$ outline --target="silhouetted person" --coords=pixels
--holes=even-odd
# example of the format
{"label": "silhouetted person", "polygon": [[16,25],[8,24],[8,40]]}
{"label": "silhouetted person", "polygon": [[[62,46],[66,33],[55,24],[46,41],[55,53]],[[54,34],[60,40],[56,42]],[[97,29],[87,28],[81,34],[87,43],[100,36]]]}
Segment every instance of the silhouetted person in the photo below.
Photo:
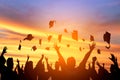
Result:
{"label": "silhouetted person", "polygon": [[21,68],[20,66],[20,62],[17,58],[17,63],[18,63],[16,67],[16,68],[18,72],[18,76],[19,80],[23,80],[24,79],[24,75],[23,64]]}
{"label": "silhouetted person", "polygon": [[55,62],[55,69],[54,69],[50,66],[48,62],[48,58],[45,58],[46,60],[48,72],[50,75],[52,79],[53,80],[63,80],[62,74],[63,73],[59,70],[60,66],[58,61]]}
{"label": "silhouetted person", "polygon": [[45,70],[44,63],[42,61],[44,57],[44,56],[43,54],[40,60],[39,60],[35,68],[35,74],[37,75],[38,79],[39,80],[48,80],[49,79],[49,75],[47,71],[46,73]]}
{"label": "silhouetted person", "polygon": [[67,64],[65,61],[59,50],[60,46],[59,48],[56,44],[54,47],[57,52],[59,58],[59,62],[61,69],[62,75],[61,75],[63,79],[64,80],[74,80],[78,79],[76,74],[78,73],[77,69],[75,67],[76,62],[74,58],[75,57],[69,57],[67,60]]}
{"label": "silhouetted person", "polygon": [[74,57],[68,57],[67,60],[67,68],[66,66],[67,70],[68,71],[65,71],[67,79],[70,80],[78,80],[78,71],[76,67],[75,68],[76,62],[76,61]]}
{"label": "silhouetted person", "polygon": [[4,80],[18,80],[18,76],[16,72],[17,71],[13,71],[13,67],[14,63],[13,62],[13,58],[8,58],[7,61],[7,71],[6,69]]}
{"label": "silhouetted person", "polygon": [[4,55],[7,51],[6,52],[7,48],[8,47],[4,47],[0,57],[0,68],[1,80],[3,80],[5,76],[5,73],[7,69],[5,65],[6,59],[5,59]]}
{"label": "silhouetted person", "polygon": [[104,63],[102,67],[97,61],[98,68],[99,66],[98,72],[98,76],[99,80],[110,80],[110,75],[108,71],[104,68]]}
{"label": "silhouetted person", "polygon": [[59,62],[61,67],[61,70],[66,70],[66,66],[67,66],[64,59],[59,50],[61,48],[56,45],[54,45],[54,47],[57,52],[59,58]]}
{"label": "silhouetted person", "polygon": [[56,45],[54,45],[54,47],[57,53],[58,54],[60,67],[61,67],[62,75],[63,80],[69,80],[68,74],[67,65],[64,59],[59,50],[61,48]]}
{"label": "silhouetted person", "polygon": [[93,46],[89,46],[90,49],[85,56],[77,68],[75,68],[75,64],[76,62],[74,58],[75,57],[69,57],[67,60],[67,64],[66,64],[64,59],[59,50],[61,48],[56,45],[54,47],[57,52],[59,58],[59,62],[62,70],[63,75],[64,74],[63,78],[64,76],[64,80],[89,80],[88,70],[86,70],[85,66],[88,59],[91,53],[95,47],[95,44],[91,45]]}
{"label": "silhouetted person", "polygon": [[24,80],[35,80],[36,79],[34,75],[33,62],[31,61],[27,61],[29,60],[29,56],[28,55],[27,59],[24,70]]}
{"label": "silhouetted person", "polygon": [[[94,57],[92,59],[92,69],[91,67],[89,74],[90,72],[90,78],[91,76],[92,80],[99,80],[98,75],[95,68],[95,63],[97,59],[98,58]],[[101,79],[100,78],[100,80],[101,80]]]}
{"label": "silhouetted person", "polygon": [[91,44],[93,45],[89,45],[89,49],[90,49],[86,54],[83,59],[80,63],[78,67],[79,72],[79,76],[78,74],[79,77],[79,80],[89,80],[90,77],[89,72],[86,68],[86,63],[92,52],[95,47],[95,43]]}
{"label": "silhouetted person", "polygon": [[120,76],[119,73],[120,75],[120,70],[118,66],[117,58],[112,54],[111,53],[111,58],[108,58],[114,63],[112,64],[111,65],[110,70],[111,74],[110,79],[113,80],[120,80]]}

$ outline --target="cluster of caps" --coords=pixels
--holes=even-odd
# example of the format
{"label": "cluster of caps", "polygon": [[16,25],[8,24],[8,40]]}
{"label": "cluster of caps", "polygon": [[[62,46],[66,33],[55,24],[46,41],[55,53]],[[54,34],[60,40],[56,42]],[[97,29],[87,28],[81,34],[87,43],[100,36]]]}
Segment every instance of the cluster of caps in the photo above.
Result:
{"label": "cluster of caps", "polygon": [[[111,34],[108,32],[106,32],[103,36],[103,40],[108,43],[109,46],[105,46],[108,50],[110,48],[110,44]],[[73,30],[72,33],[72,37],[71,35],[72,39],[73,39],[77,41],[78,41],[78,31],[77,30]],[[23,40],[23,41],[26,40],[30,41],[34,38],[32,34],[28,34]],[[54,25],[56,21],[55,20],[51,20],[50,22],[49,20],[49,28],[52,28]],[[62,38],[62,34],[59,34],[58,37],[59,44],[61,42]],[[91,43],[93,41],[95,41],[94,36],[92,35],[90,35],[90,39]],[[50,42],[52,38],[52,35],[48,35],[48,39],[47,37],[48,42]],[[18,50],[21,50],[21,46],[22,48],[21,43],[22,42],[21,39],[19,45]],[[37,50],[37,48],[38,47],[34,46],[32,48],[33,51]],[[39,43],[41,46],[42,42],[42,39],[39,39]],[[100,49],[97,50],[98,54],[102,53],[101,52]],[[68,30],[66,29],[63,30],[65,31],[63,32],[68,33]],[[44,49],[49,50],[50,50],[50,47],[47,47]],[[82,51],[82,49],[83,48],[79,47],[79,50]],[[67,44],[67,47],[70,47],[70,44]],[[81,39],[84,41],[85,41],[85,39]]]}

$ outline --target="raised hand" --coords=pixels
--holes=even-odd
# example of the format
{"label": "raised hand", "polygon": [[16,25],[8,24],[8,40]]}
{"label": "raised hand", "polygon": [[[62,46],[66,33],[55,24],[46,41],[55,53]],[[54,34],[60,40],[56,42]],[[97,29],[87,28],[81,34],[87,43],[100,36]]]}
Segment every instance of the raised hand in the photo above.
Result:
{"label": "raised hand", "polygon": [[96,44],[97,43],[92,43],[92,45],[89,44],[89,49],[92,50],[95,48]]}
{"label": "raised hand", "polygon": [[28,54],[27,57],[27,62],[29,60],[30,56]]}
{"label": "raised hand", "polygon": [[55,50],[59,51],[60,47],[59,48],[57,44],[54,44],[54,46]]}
{"label": "raised hand", "polygon": [[117,62],[117,58],[115,58],[114,54],[111,54],[111,58],[109,57],[110,60],[115,63]]}
{"label": "raised hand", "polygon": [[6,45],[3,49],[1,56],[5,55],[3,54],[7,52],[7,48]]}
{"label": "raised hand", "polygon": [[41,63],[44,57],[44,54],[42,54],[42,56],[40,60]]}
{"label": "raised hand", "polygon": [[17,61],[18,65],[20,61],[19,60],[18,58]]}
{"label": "raised hand", "polygon": [[45,58],[46,62],[48,62],[48,58],[46,56]]}

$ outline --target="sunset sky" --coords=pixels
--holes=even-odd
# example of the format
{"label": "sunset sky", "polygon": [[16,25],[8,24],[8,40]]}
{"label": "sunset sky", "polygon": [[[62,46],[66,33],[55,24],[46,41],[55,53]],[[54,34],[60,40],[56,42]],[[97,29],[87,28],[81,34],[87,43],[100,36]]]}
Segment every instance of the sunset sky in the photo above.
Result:
{"label": "sunset sky", "polygon": [[[64,57],[66,59],[71,56],[75,57],[77,64],[82,60],[85,54],[89,49],[89,44],[93,43],[89,41],[89,36],[92,35],[95,37],[96,47],[91,56],[91,57],[96,56],[97,56],[99,62],[108,64],[112,62],[107,58],[110,57],[110,53],[114,53],[118,58],[120,57],[120,8],[120,1],[118,0],[0,0],[0,51],[2,51],[3,47],[6,46],[8,47],[7,53],[5,55],[6,58],[11,57],[15,58],[14,59],[15,65],[17,57],[21,62],[21,64],[24,64],[26,60],[27,55],[30,55],[30,61],[31,59],[34,63],[34,67],[40,58],[42,53],[43,54],[49,58],[50,63],[54,63],[58,58],[56,52],[54,48],[54,43],[57,43],[60,47],[61,45],[60,51],[61,53]],[[107,44],[103,40],[103,34],[107,31],[111,33],[111,48],[109,49],[104,48]],[[73,30],[78,30],[79,40],[77,41],[73,40],[71,36]],[[33,40],[29,41],[25,40],[24,42],[23,39],[28,35],[26,34],[31,34],[34,36]],[[51,28],[49,28],[49,21],[51,20],[55,20],[55,25]],[[58,42],[57,38],[59,34],[63,34],[61,43]],[[22,47],[21,51],[17,50],[19,43],[20,40],[22,40]],[[48,35],[52,35],[52,39],[49,43],[47,39]],[[38,49],[36,51],[32,51],[31,48],[33,46],[37,46]],[[101,49],[101,54],[97,54],[97,49]],[[79,47],[86,48],[80,52]],[[42,45],[39,44],[39,39],[42,39]],[[64,29],[68,29],[68,33],[64,33]],[[49,51],[44,48],[49,47],[51,47]],[[70,47],[65,46],[70,43]],[[85,41],[81,41],[84,37]],[[90,58],[88,62],[91,62],[91,58]],[[120,64],[120,60],[119,58],[118,61]]]}

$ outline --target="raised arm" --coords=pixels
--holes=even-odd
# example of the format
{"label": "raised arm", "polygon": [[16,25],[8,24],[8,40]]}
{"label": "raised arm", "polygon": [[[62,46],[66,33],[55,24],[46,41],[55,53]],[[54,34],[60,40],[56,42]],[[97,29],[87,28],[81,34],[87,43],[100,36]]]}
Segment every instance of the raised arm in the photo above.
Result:
{"label": "raised arm", "polygon": [[30,55],[27,55],[27,59],[25,64],[25,68],[27,64],[30,57],[28,56]]}
{"label": "raised arm", "polygon": [[103,68],[102,67],[99,62],[95,63],[97,64],[99,68]]}
{"label": "raised arm", "polygon": [[92,68],[95,69],[95,63],[97,59],[98,58],[94,57],[92,59]]}
{"label": "raised arm", "polygon": [[60,64],[62,69],[62,70],[66,68],[67,68],[67,66],[64,59],[59,50],[61,48],[56,45],[54,45],[54,47],[58,55]]}
{"label": "raised arm", "polygon": [[42,61],[44,57],[43,53],[41,57],[41,58],[38,62],[36,66],[37,67],[41,65],[42,65]]}
{"label": "raised arm", "polygon": [[114,55],[115,54],[111,54],[111,59],[109,56],[109,59],[113,62],[117,69],[118,68],[119,70],[117,59]]}
{"label": "raised arm", "polygon": [[85,65],[92,52],[95,47],[95,43],[91,44],[93,45],[89,45],[89,49],[91,49],[87,52],[82,61],[79,65],[79,67],[81,67],[85,68]]}
{"label": "raised arm", "polygon": [[28,54],[27,57],[26,64],[29,60],[30,56]]}
{"label": "raised arm", "polygon": [[16,67],[18,71],[18,75],[22,77],[23,73],[23,71],[22,66],[20,69],[20,62],[18,58],[17,60],[17,67]]}
{"label": "raised arm", "polygon": [[61,48],[59,47],[55,44],[54,47],[57,53],[59,58],[63,58],[63,57],[60,52],[59,49]]}
{"label": "raised arm", "polygon": [[18,69],[19,71],[20,67],[19,59],[17,59],[17,64]]}
{"label": "raised arm", "polygon": [[2,50],[1,56],[5,56],[3,55],[7,52],[7,48],[6,45],[3,49],[3,52]]}
{"label": "raised arm", "polygon": [[41,63],[44,57],[43,53],[42,56],[40,60]]}
{"label": "raised arm", "polygon": [[45,58],[46,62],[48,71],[51,71],[49,72],[53,71],[52,67],[50,66],[48,62],[48,58],[46,56]]}
{"label": "raised arm", "polygon": [[4,55],[7,51],[7,47],[4,47],[2,52],[0,56],[0,68],[6,65],[4,65],[6,61],[6,60],[4,56]]}
{"label": "raised arm", "polygon": [[25,71],[27,68],[28,61],[29,59],[29,55],[27,55],[27,58],[24,69]]}

